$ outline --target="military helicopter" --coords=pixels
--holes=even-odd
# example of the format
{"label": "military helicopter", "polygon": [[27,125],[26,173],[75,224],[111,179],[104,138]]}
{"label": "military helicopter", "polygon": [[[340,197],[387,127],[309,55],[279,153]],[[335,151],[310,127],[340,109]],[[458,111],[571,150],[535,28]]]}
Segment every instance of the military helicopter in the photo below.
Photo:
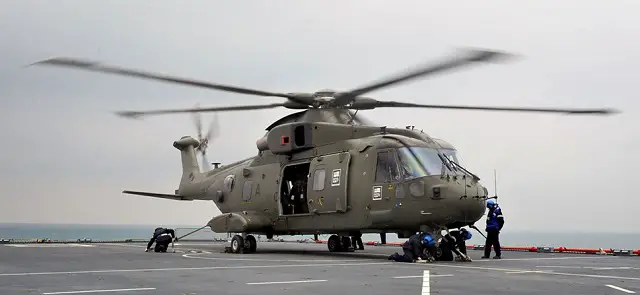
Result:
{"label": "military helicopter", "polygon": [[201,152],[210,139],[199,135],[200,141],[185,135],[172,145],[181,152],[182,176],[175,194],[167,194],[127,190],[123,193],[178,200],[212,200],[222,213],[209,221],[208,226],[215,232],[236,234],[231,241],[231,251],[237,253],[253,253],[258,248],[254,234],[266,235],[270,239],[275,235],[296,235],[329,234],[328,249],[332,252],[349,251],[350,236],[365,233],[380,233],[384,244],[384,233],[397,233],[398,238],[406,238],[417,232],[429,232],[439,241],[443,230],[471,226],[484,215],[488,190],[480,182],[480,178],[464,167],[458,160],[456,148],[444,140],[434,138],[412,127],[392,128],[376,125],[357,115],[358,111],[379,108],[418,108],[582,114],[610,114],[616,111],[609,109],[569,109],[431,105],[376,100],[362,96],[377,90],[421,77],[437,74],[482,62],[500,61],[513,55],[502,52],[479,49],[468,49],[440,61],[411,69],[403,73],[348,91],[323,90],[313,93],[279,93],[204,82],[106,65],[91,61],[68,58],[52,58],[34,64],[73,68],[155,80],[250,95],[287,98],[285,102],[272,104],[164,110],[118,112],[120,116],[138,118],[143,116],[163,114],[254,110],[282,107],[302,110],[279,119],[266,128],[266,134],[256,142],[257,155],[232,163],[202,171],[196,157],[196,148]]}

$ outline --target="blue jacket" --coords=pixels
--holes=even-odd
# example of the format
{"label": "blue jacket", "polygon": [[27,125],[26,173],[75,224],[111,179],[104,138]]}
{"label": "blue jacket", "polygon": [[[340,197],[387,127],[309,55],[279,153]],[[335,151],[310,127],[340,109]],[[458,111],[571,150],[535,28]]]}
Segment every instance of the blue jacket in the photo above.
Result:
{"label": "blue jacket", "polygon": [[490,209],[488,215],[487,213],[486,229],[487,231],[492,230],[501,230],[504,224],[504,221],[503,214],[501,209],[497,204],[494,208]]}

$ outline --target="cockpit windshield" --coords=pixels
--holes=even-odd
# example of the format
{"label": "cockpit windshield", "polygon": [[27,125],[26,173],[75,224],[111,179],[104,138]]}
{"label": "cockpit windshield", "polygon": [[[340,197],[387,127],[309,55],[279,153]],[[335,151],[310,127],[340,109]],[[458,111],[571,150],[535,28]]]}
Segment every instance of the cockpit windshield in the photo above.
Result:
{"label": "cockpit windshield", "polygon": [[443,162],[440,158],[437,150],[431,148],[421,147],[403,147],[398,149],[399,162],[402,175],[406,178],[422,177],[426,176],[441,175],[443,167]]}
{"label": "cockpit windshield", "polygon": [[452,149],[440,149],[441,154],[442,154],[447,157],[450,161],[452,161],[457,164],[461,165],[457,156],[457,151]]}

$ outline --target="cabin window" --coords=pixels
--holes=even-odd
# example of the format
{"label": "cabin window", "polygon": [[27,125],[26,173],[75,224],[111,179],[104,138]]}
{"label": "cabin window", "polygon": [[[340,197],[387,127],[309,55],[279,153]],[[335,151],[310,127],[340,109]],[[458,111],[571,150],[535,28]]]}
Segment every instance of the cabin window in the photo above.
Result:
{"label": "cabin window", "polygon": [[234,182],[235,178],[234,175],[229,175],[225,177],[224,181],[224,185],[229,192],[231,192],[234,186]]}
{"label": "cabin window", "polygon": [[396,156],[391,149],[387,151],[378,152],[377,156],[376,177],[376,182],[392,182],[400,180],[399,173]]}
{"label": "cabin window", "polygon": [[252,181],[250,180],[244,182],[243,191],[243,201],[248,201],[251,199],[252,189]]}
{"label": "cabin window", "polygon": [[305,146],[305,133],[304,126],[298,126],[294,128],[294,142],[296,146],[301,147]]}
{"label": "cabin window", "polygon": [[313,186],[313,190],[316,191],[321,191],[324,189],[325,181],[325,173],[326,175],[325,169],[318,169],[314,171]]}

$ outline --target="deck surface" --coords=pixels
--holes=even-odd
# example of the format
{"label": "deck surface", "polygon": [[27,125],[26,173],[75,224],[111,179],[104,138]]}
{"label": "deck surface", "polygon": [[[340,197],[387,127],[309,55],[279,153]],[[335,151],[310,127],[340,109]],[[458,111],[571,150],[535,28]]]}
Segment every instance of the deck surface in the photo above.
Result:
{"label": "deck surface", "polygon": [[259,243],[257,254],[229,254],[221,253],[226,244],[180,242],[175,245],[176,253],[144,253],[144,244],[51,244],[0,245],[0,295],[19,294],[169,294],[173,295],[220,294],[300,295],[327,294],[371,295],[376,294],[423,294],[424,271],[428,270],[428,290],[434,294],[626,294],[640,291],[640,256],[631,257],[546,253],[504,252],[502,260],[480,260],[481,252],[471,250],[470,254],[474,261],[470,263],[451,262],[421,263],[397,263],[386,260],[387,256],[402,249],[395,247],[365,246],[365,250],[351,253],[329,253],[325,244],[283,243]]}

